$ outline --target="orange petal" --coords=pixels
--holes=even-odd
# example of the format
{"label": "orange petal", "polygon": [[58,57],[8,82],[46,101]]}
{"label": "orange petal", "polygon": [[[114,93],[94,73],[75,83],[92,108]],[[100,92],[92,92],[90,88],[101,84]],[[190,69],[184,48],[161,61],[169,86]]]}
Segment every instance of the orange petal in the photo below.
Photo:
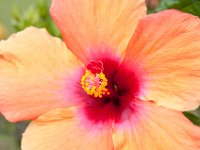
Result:
{"label": "orange petal", "polygon": [[51,36],[43,29],[40,30],[36,28],[31,27],[19,33],[12,35],[8,40],[0,42],[0,108],[0,112],[5,115],[6,118],[11,121],[19,121],[27,119],[33,119],[37,117],[41,114],[50,110],[54,108],[61,107],[65,107],[71,105],[71,101],[67,101],[67,100],[63,94],[62,90],[64,90],[65,82],[67,82],[67,79],[75,69],[77,69],[78,62],[71,52],[67,50],[63,42],[59,39]]}
{"label": "orange petal", "polygon": [[155,105],[155,104],[147,102],[142,102],[142,101],[137,103],[137,105],[141,105],[142,109],[141,110],[137,110],[140,115],[134,113],[130,116],[129,120],[121,124],[117,125],[115,131],[113,135],[113,142],[115,150],[183,150],[181,149],[188,150],[200,150],[200,128],[194,125],[180,112],[175,111],[161,107]]}
{"label": "orange petal", "polygon": [[89,128],[83,125],[87,122],[81,122],[76,118],[74,116],[74,109],[58,109],[50,112],[40,117],[36,120],[31,123],[25,132],[23,136],[22,143],[22,150],[49,150],[47,149],[54,150],[97,150],[95,149],[102,150],[109,150],[113,149],[111,133],[111,130],[103,128],[98,129],[98,125],[95,125]]}
{"label": "orange petal", "polygon": [[72,0],[68,1],[62,0],[53,0],[51,8],[51,15],[61,31],[68,48],[73,51],[76,55],[78,57],[85,62],[90,61],[92,53],[96,53],[97,50],[104,50],[107,48],[111,48],[120,54],[126,49],[128,41],[129,41],[137,24],[139,18],[145,15],[146,11],[144,0]]}
{"label": "orange petal", "polygon": [[156,14],[153,14],[143,18],[139,23],[135,33],[132,38],[129,45],[127,50],[126,61],[131,61],[141,66],[145,74],[146,72],[146,88],[142,96],[146,99],[156,100],[157,104],[163,106],[181,111],[195,109],[200,103],[200,20],[199,18],[186,13],[184,13],[174,10],[167,10]]}

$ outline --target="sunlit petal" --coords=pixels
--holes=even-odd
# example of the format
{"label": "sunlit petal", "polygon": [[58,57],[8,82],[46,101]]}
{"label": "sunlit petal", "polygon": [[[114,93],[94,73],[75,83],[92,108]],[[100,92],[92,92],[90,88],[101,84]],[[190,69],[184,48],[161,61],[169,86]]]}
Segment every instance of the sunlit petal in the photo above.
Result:
{"label": "sunlit petal", "polygon": [[39,117],[37,120],[33,121],[27,129],[23,136],[22,145],[22,150],[49,150],[47,149],[54,150],[109,150],[113,149],[111,134],[111,130],[103,128],[98,128],[98,125],[85,127],[85,122],[79,122],[77,118],[74,115],[73,109],[58,109],[50,112]]}
{"label": "sunlit petal", "polygon": [[144,102],[141,101],[136,103],[138,109],[132,112],[133,113],[129,116],[129,120],[126,121],[117,125],[116,126],[115,131],[113,135],[113,143],[116,150],[182,150],[180,149],[189,150],[200,150],[200,128],[194,125],[180,112],[175,111],[161,107],[156,106],[154,103]]}
{"label": "sunlit petal", "polygon": [[183,13],[176,10],[167,10],[162,12],[155,14],[150,15],[141,19],[139,23],[135,33],[132,38],[129,44],[127,51],[126,60],[140,66],[142,71],[146,74],[146,79],[145,84],[146,88],[142,96],[146,99],[155,100],[158,105],[160,105],[182,111],[194,109],[199,106],[200,102],[200,33],[200,20],[199,18],[186,13]]}
{"label": "sunlit petal", "polygon": [[53,0],[51,8],[51,14],[53,18],[60,30],[66,43],[68,48],[73,52],[82,60],[85,62],[90,61],[92,53],[100,50],[104,51],[110,48],[114,51],[120,54],[126,49],[128,42],[133,33],[139,19],[146,14],[146,9],[145,4],[143,0],[67,0]]}
{"label": "sunlit petal", "polygon": [[[43,113],[48,111],[54,108],[61,107],[65,107],[71,105],[73,101],[68,101],[65,97],[67,91],[64,92],[66,85],[69,80],[68,78],[75,78],[75,75],[70,74],[76,70],[77,70],[79,64],[77,60],[70,51],[67,50],[63,42],[59,39],[51,36],[43,29],[39,29],[31,27],[11,36],[8,40],[0,42],[0,107],[0,111],[8,120],[13,121],[18,121],[28,119],[33,119],[37,117]],[[70,93],[70,90],[67,92]]]}

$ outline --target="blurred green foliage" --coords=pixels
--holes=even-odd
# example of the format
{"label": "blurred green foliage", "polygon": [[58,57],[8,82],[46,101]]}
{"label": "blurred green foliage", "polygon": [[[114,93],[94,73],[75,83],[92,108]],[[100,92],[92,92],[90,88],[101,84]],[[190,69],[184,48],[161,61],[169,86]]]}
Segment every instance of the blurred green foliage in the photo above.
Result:
{"label": "blurred green foliage", "polygon": [[37,0],[36,4],[30,6],[25,10],[20,10],[16,8],[13,13],[13,21],[12,19],[13,26],[17,32],[18,31],[22,30],[25,28],[29,26],[34,26],[42,28],[46,28],[49,32],[50,33],[55,36],[61,37],[60,33],[51,18],[49,14],[49,10],[50,4],[51,1],[47,0]]}
{"label": "blurred green foliage", "polygon": [[199,16],[200,18],[200,0],[161,0],[158,6],[154,9],[150,9],[149,8],[148,13],[158,12],[162,10],[169,9],[177,9],[182,11],[185,12],[192,14],[196,16]]}
{"label": "blurred green foliage", "polygon": [[14,124],[8,122],[2,117],[0,117],[0,149],[3,150],[19,150],[19,141],[20,143],[18,136],[17,138],[15,134],[16,132],[16,125],[12,125]]}
{"label": "blurred green foliage", "polygon": [[36,2],[32,0],[0,0],[0,23],[6,26],[8,33],[10,34],[14,32],[14,30],[11,24],[11,21],[13,9],[17,8],[16,7],[22,10],[26,9],[29,6],[34,4]]}
{"label": "blurred green foliage", "polygon": [[195,111],[199,112],[198,113],[198,114],[193,113],[195,112],[183,112],[184,115],[188,118],[195,124],[199,126],[200,126],[200,119],[199,114],[200,110],[199,109]]}
{"label": "blurred green foliage", "polygon": [[[38,0],[34,1],[30,0],[0,0],[0,21],[7,25],[10,33],[22,30],[29,26],[35,26],[45,28],[53,35],[56,36],[61,37],[60,33],[55,25],[52,20],[49,14],[49,9],[51,0]],[[2,117],[0,117],[0,150],[19,150],[20,144],[21,136],[27,124],[26,122],[14,124],[8,122]],[[200,0],[160,0],[159,5],[154,9],[148,10],[148,13],[152,13],[161,11],[161,10],[174,8],[182,11],[187,12],[200,17]],[[185,116],[191,120],[195,124],[200,126],[200,108],[196,110],[188,112],[183,112]],[[12,28],[10,27],[12,23]]]}

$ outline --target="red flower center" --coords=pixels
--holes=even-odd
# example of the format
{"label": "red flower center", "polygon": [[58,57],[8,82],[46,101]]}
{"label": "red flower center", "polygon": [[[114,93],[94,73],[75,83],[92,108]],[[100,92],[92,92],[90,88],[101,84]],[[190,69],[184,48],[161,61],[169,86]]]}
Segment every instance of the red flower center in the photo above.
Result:
{"label": "red flower center", "polygon": [[81,85],[85,92],[84,99],[84,110],[86,115],[88,119],[94,122],[104,122],[112,120],[116,122],[121,120],[122,115],[125,110],[134,108],[130,106],[137,97],[140,91],[141,87],[141,82],[140,75],[138,75],[138,71],[134,68],[130,68],[128,64],[120,64],[118,61],[106,58],[99,60],[95,61],[91,61],[87,66],[86,72],[82,77]]}

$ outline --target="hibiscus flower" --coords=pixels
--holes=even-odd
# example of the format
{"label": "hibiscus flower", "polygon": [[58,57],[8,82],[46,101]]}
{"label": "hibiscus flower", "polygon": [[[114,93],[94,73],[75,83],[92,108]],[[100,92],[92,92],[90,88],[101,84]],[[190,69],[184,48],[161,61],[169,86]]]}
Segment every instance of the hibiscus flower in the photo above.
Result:
{"label": "hibiscus flower", "polygon": [[55,22],[61,31],[65,44],[59,39],[48,34],[45,29],[39,29],[32,27],[13,35],[8,40],[0,42],[0,112],[10,121],[15,122],[25,120],[33,120],[23,135],[22,144],[22,150],[142,150],[195,150],[200,149],[200,129],[189,121],[181,112],[197,108],[200,102],[200,18],[174,10],[168,10],[146,16],[145,1],[139,0],[53,0],[50,12]]}

